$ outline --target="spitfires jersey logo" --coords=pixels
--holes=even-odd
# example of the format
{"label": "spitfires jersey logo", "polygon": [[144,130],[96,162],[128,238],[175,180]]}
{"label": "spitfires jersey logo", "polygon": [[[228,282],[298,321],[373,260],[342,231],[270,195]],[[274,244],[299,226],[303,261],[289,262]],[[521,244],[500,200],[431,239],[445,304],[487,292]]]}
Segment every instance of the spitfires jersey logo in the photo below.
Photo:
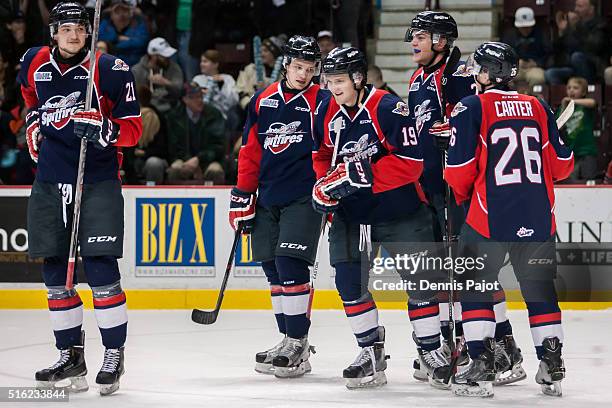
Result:
{"label": "spitfires jersey logo", "polygon": [[264,143],[264,149],[269,149],[274,154],[279,154],[289,148],[291,144],[296,144],[302,142],[304,132],[299,130],[302,121],[295,121],[288,124],[277,122],[271,124],[265,133],[266,137]]}
{"label": "spitfires jersey logo", "polygon": [[458,102],[451,113],[451,117],[455,117],[468,108],[465,106],[460,102]]}
{"label": "spitfires jersey logo", "polygon": [[408,117],[410,113],[409,109],[406,103],[404,102],[397,102],[396,107],[392,112],[396,114],[397,114]]}
{"label": "spitfires jersey logo", "polygon": [[360,137],[358,141],[350,141],[344,144],[338,154],[339,156],[343,156],[343,161],[346,163],[363,160],[367,160],[379,152],[375,141],[370,143],[368,134],[365,134]]}
{"label": "spitfires jersey logo", "polygon": [[414,114],[416,121],[417,132],[420,133],[423,127],[424,123],[429,121],[431,119],[432,111],[435,109],[432,107],[430,107],[431,100],[427,98],[422,104],[416,105],[414,110]]}
{"label": "spitfires jersey logo", "polygon": [[59,95],[49,98],[40,109],[43,111],[41,118],[42,126],[52,126],[58,130],[63,129],[70,120],[71,115],[79,109],[83,109],[83,102],[79,102],[79,98],[81,95],[81,91],[76,91],[66,96]]}
{"label": "spitfires jersey logo", "polygon": [[533,235],[534,231],[533,229],[529,229],[525,227],[521,227],[517,232],[516,234],[519,238],[530,237]]}
{"label": "spitfires jersey logo", "polygon": [[117,71],[129,71],[130,68],[129,67],[123,60],[119,59],[115,59],[115,61],[114,66],[110,69]]}

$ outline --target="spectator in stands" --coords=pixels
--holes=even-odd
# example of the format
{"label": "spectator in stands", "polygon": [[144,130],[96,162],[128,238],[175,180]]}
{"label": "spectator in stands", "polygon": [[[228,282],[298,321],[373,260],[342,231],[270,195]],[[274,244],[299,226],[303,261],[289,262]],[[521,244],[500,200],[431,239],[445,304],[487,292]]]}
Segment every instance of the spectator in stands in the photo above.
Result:
{"label": "spectator in stands", "polygon": [[392,94],[397,96],[398,94],[390,87],[388,85],[383,79],[382,71],[378,66],[374,65],[370,65],[368,69],[367,76],[369,84],[370,83],[377,89],[385,90]]}
{"label": "spectator in stands", "polygon": [[597,148],[595,139],[593,133],[597,104],[595,100],[591,98],[587,98],[587,90],[588,84],[586,79],[578,77],[572,77],[568,80],[566,88],[568,94],[562,101],[561,105],[557,111],[557,117],[564,110],[570,100],[574,100],[575,104],[575,110],[573,114],[567,122],[564,130],[565,134],[565,143],[571,147],[574,153],[575,159],[575,165],[574,170],[570,176],[569,181],[574,183],[592,180],[596,177],[597,165]]}
{"label": "spectator in stands", "polygon": [[170,110],[178,101],[181,95],[183,79],[183,74],[179,65],[169,59],[176,54],[177,50],[169,45],[167,41],[161,37],[157,37],[150,41],[147,48],[147,55],[143,56],[138,64],[132,67],[132,71],[134,75],[137,86],[142,85],[148,86],[152,93],[152,104],[159,112],[164,113]]}
{"label": "spectator in stands", "polygon": [[142,133],[137,146],[130,148],[124,148],[124,167],[126,174],[126,180],[128,184],[138,184],[142,179],[148,184],[163,184],[166,170],[168,167],[167,157],[168,153],[168,147],[166,141],[166,126],[164,116],[159,113],[151,103],[151,99],[152,95],[148,87],[142,85],[137,87],[137,94],[141,109],[142,122],[143,126]]}
{"label": "spectator in stands", "polygon": [[226,147],[225,138],[225,122],[220,111],[210,104],[204,103],[202,89],[194,83],[185,85],[181,102],[167,114],[168,133],[169,157],[172,164],[168,170],[168,184],[182,184],[190,181],[196,183],[211,181],[215,184],[223,184],[225,176],[222,164]]}
{"label": "spectator in stands", "polygon": [[609,66],[605,69],[604,74],[605,85],[612,86],[612,57],[610,57],[610,61],[609,62],[611,66]]}
{"label": "spectator in stands", "polygon": [[516,10],[515,17],[514,28],[503,37],[502,41],[512,46],[519,56],[519,72],[514,81],[520,81],[525,80],[532,87],[535,85],[541,85],[545,83],[544,67],[550,54],[550,43],[548,39],[541,28],[536,26],[536,22],[533,9],[529,7],[521,7]]}
{"label": "spectator in stands", "polygon": [[99,40],[96,44],[96,50],[102,53],[112,54],[110,46],[108,42],[103,40]]}
{"label": "spectator in stands", "polygon": [[149,37],[145,22],[136,6],[136,0],[112,0],[111,3],[109,16],[103,19],[100,24],[99,39],[106,41],[112,46],[116,56],[131,66],[135,65],[145,53],[146,47]]}
{"label": "spectator in stands", "polygon": [[586,78],[589,83],[594,82],[597,76],[601,75],[606,64],[608,55],[606,25],[604,20],[595,14],[596,0],[576,0],[574,12],[565,13],[561,11],[557,12],[555,16],[558,34],[558,38],[553,42],[553,50],[555,50],[555,59],[553,67],[547,69],[545,74],[547,82],[551,84],[563,84],[570,76],[574,75]]}
{"label": "spectator in stands", "polygon": [[245,109],[252,95],[258,90],[278,80],[281,72],[281,48],[284,42],[281,38],[273,36],[262,41],[261,51],[261,55],[263,74],[263,81],[258,81],[257,74],[257,68],[255,63],[248,64],[239,74],[237,81],[237,89],[239,93],[241,109]]}
{"label": "spectator in stands", "polygon": [[337,46],[333,39],[333,33],[328,30],[324,30],[319,32],[317,36],[317,40],[321,53],[322,60]]}
{"label": "spectator in stands", "polygon": [[221,112],[226,120],[231,111],[238,103],[238,92],[236,87],[236,83],[232,76],[227,74],[221,74],[219,70],[220,60],[221,56],[219,51],[211,49],[206,51],[201,55],[200,64],[200,68],[201,74],[194,77],[192,81],[203,89],[205,101],[208,101]]}
{"label": "spectator in stands", "polygon": [[7,61],[11,64],[13,71],[18,72],[20,65],[20,60],[27,50],[32,46],[31,42],[27,40],[26,33],[26,23],[24,14],[19,10],[6,25],[12,37],[5,46],[7,49]]}

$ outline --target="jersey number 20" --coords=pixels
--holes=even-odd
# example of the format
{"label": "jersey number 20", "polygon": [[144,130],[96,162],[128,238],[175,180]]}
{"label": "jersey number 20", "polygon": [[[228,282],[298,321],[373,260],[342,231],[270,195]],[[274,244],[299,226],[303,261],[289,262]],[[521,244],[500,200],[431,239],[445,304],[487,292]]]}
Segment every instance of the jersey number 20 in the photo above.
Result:
{"label": "jersey number 20", "polygon": [[[515,184],[522,182],[521,169],[519,168],[507,169],[508,164],[516,152],[520,141],[527,179],[533,183],[541,183],[541,157],[539,151],[529,150],[529,138],[533,138],[536,142],[540,142],[540,135],[537,128],[531,127],[523,127],[519,136],[513,128],[501,128],[494,130],[491,136],[491,143],[496,144],[503,139],[508,139],[508,144],[494,169],[495,179],[497,185]],[[536,169],[534,172],[533,162]]]}

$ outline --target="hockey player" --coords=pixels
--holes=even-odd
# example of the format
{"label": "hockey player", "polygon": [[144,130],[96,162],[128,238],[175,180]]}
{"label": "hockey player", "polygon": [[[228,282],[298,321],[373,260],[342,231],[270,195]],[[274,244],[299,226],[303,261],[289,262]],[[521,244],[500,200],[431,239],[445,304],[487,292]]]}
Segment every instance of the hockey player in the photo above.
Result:
{"label": "hockey player", "polygon": [[283,377],[297,377],[311,371],[309,359],[311,348],[308,341],[310,323],[310,305],[312,294],[309,271],[316,255],[321,217],[311,208],[310,193],[315,181],[311,155],[312,145],[312,125],[319,87],[311,82],[320,69],[320,52],[315,38],[296,35],[283,47],[285,78],[257,92],[250,101],[239,157],[237,186],[232,189],[229,217],[230,224],[235,229],[242,227],[242,233],[252,233],[252,247],[254,260],[262,262],[262,267],[269,281],[273,307],[279,331],[284,337],[277,345],[256,355],[256,371]]}
{"label": "hockey player", "polygon": [[[371,387],[385,384],[386,357],[384,347],[385,331],[379,324],[376,305],[367,287],[369,266],[361,254],[371,255],[369,246],[372,242],[403,243],[430,242],[432,233],[428,210],[424,204],[425,198],[419,182],[423,166],[421,149],[406,104],[398,97],[366,85],[367,65],[364,54],[355,48],[335,48],[323,62],[323,73],[331,94],[326,94],[317,108],[315,124],[315,150],[313,158],[317,179],[313,192],[313,204],[321,213],[334,213],[329,235],[331,263],[336,271],[335,282],[352,329],[361,350],[356,359],[342,372],[349,388]],[[432,300],[436,293],[414,291],[410,293],[408,307],[410,318],[417,336],[422,343],[422,359],[431,369],[431,381],[440,384],[448,370],[448,364],[441,350],[437,305]],[[397,248],[386,248],[392,257],[399,253]],[[412,251],[418,252],[418,248],[403,248]]]}
{"label": "hockey player", "polygon": [[[561,353],[563,339],[561,316],[553,281],[555,270],[554,234],[555,230],[553,181],[567,178],[573,169],[573,156],[571,150],[564,146],[556,126],[554,115],[546,103],[534,97],[519,94],[509,88],[508,82],[517,75],[518,57],[514,50],[505,43],[487,42],[477,48],[467,68],[473,71],[480,94],[463,98],[450,115],[448,162],[444,177],[453,189],[458,205],[469,200],[469,211],[459,239],[460,246],[479,255],[487,251],[486,266],[482,272],[466,277],[494,281],[508,252],[527,305],[532,335],[540,365],[536,377],[545,394],[561,395],[560,383],[565,371]],[[472,361],[466,369],[456,374],[453,388],[456,394],[472,396],[493,396],[492,382],[495,376],[494,355],[495,321],[491,293],[479,295],[462,292],[462,302],[464,334]],[[531,259],[544,259],[547,266],[532,265]]]}
{"label": "hockey player", "polygon": [[136,99],[133,77],[124,61],[107,54],[97,54],[91,111],[83,111],[89,74],[89,50],[86,43],[91,30],[86,9],[78,3],[63,2],[53,7],[49,17],[52,46],[30,48],[22,58],[18,79],[29,112],[26,117],[28,146],[31,158],[39,164],[28,205],[29,256],[44,258],[43,277],[48,290],[48,304],[57,347],[60,351],[60,360],[48,368],[37,372],[35,376],[39,386],[52,386],[59,381],[70,380],[70,391],[77,392],[89,389],[85,377],[87,371],[84,354],[83,305],[76,290],[65,288],[72,219],[72,204],[75,187],[81,139],[86,138],[88,142],[80,217],[79,242],[85,273],[93,294],[94,309],[105,350],[102,366],[96,378],[102,396],[117,391],[124,368],[124,346],[127,330],[126,298],[121,286],[117,259],[123,255],[123,202],[118,174],[120,165],[120,147],[136,145],[142,129],[139,105]]}
{"label": "hockey player", "polygon": [[[408,104],[414,115],[418,137],[423,146],[424,162],[423,187],[430,202],[436,210],[432,218],[435,241],[442,241],[444,234],[451,233],[451,241],[456,240],[464,221],[465,209],[456,205],[452,193],[448,203],[445,196],[445,186],[442,175],[443,151],[446,147],[444,141],[449,139],[433,137],[428,133],[435,132],[435,124],[442,123],[457,102],[466,96],[476,94],[476,86],[471,75],[466,75],[463,62],[450,58],[454,43],[458,36],[458,28],[454,18],[445,12],[431,11],[423,11],[416,15],[407,31],[405,41],[410,42],[413,49],[413,61],[418,64],[418,68],[411,77],[409,88]],[[497,325],[496,338],[499,342],[498,361],[500,368],[499,384],[505,384],[521,380],[526,376],[521,366],[522,358],[512,336],[512,328],[506,314],[506,304],[503,289],[497,293],[497,302],[495,306]],[[440,314],[443,335],[447,341],[450,335],[447,293],[441,293]],[[455,302],[454,316],[457,342],[462,334],[460,302]],[[415,379],[427,380],[426,370],[421,370],[419,361],[415,360]],[[462,355],[460,364],[466,362],[468,355]],[[448,208],[447,219],[445,221],[445,204]],[[509,356],[514,356],[511,362]]]}

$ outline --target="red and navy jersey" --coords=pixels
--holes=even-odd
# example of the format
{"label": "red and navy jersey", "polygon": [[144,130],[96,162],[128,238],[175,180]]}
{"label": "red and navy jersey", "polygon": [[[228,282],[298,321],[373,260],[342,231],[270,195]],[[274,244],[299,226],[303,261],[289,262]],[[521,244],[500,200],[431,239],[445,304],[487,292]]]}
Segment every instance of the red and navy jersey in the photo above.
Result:
{"label": "red and navy jersey", "polygon": [[[451,70],[452,74],[448,76],[447,84],[442,85],[442,78],[446,63],[426,71],[423,67],[419,67],[414,73],[410,80],[408,99],[408,105],[413,115],[419,140],[422,146],[424,159],[423,188],[429,194],[438,194],[444,191],[442,168],[443,152],[436,146],[433,136],[429,134],[429,130],[434,123],[443,120],[443,112],[447,116],[452,111],[452,107],[464,97],[477,93],[473,77],[463,75],[463,62],[459,62],[455,68]],[[446,100],[446,106],[442,108],[442,89],[444,85]]]}
{"label": "red and navy jersey", "polygon": [[[80,140],[74,134],[73,123],[70,117],[77,110],[84,108],[89,70],[89,53],[79,65],[65,67],[55,61],[49,47],[36,47],[28,50],[23,57],[18,78],[27,108],[39,110],[40,128],[43,139],[40,147],[36,179],[43,182],[75,183],[76,179],[80,146]],[[92,102],[92,107],[97,109],[119,127],[118,142],[102,150],[88,145],[85,167],[84,184],[93,183],[118,178],[120,163],[120,146],[134,146],[140,137],[142,128],[139,103],[136,98],[134,80],[128,65],[121,60],[107,54],[97,53]]]}
{"label": "red and navy jersey", "polygon": [[298,198],[311,195],[315,180],[312,164],[311,152],[313,143],[312,130],[315,109],[319,86],[314,84],[295,94],[285,94],[279,81],[257,92],[250,100],[242,140],[242,145],[239,155],[237,188],[247,192],[254,192],[259,188],[258,201],[261,206],[284,205]]}
{"label": "red and navy jersey", "polygon": [[466,222],[483,236],[504,242],[519,241],[546,241],[555,231],[554,209],[555,205],[553,182],[568,177],[573,169],[573,153],[561,140],[555,121],[554,114],[546,104],[535,97],[519,94],[515,91],[503,91],[494,89],[477,96],[466,97],[457,104],[450,116],[451,134],[445,178],[454,191],[457,203],[471,199]]}
{"label": "red and navy jersey", "polygon": [[[390,94],[386,91],[374,89],[368,85],[366,97],[360,108],[352,114],[342,106],[338,105],[330,93],[326,92],[315,112],[315,141],[313,160],[317,178],[324,177],[330,168],[335,144],[337,144],[337,152],[336,163],[367,160],[371,162],[373,177],[373,187],[368,189],[361,189],[356,193],[341,200],[338,213],[343,215],[345,219],[363,224],[373,224],[392,220],[408,215],[417,210],[425,199],[418,180],[422,173],[423,167],[422,152],[407,105],[398,97]],[[343,121],[339,139],[333,129],[334,123],[339,117]]]}

